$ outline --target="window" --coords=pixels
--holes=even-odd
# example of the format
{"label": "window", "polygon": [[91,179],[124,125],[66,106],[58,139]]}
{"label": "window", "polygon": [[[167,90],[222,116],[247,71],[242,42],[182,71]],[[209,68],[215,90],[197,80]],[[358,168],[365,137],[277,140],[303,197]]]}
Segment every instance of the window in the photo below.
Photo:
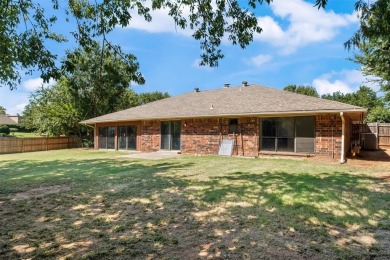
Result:
{"label": "window", "polygon": [[315,117],[287,117],[285,118],[267,118],[261,120],[261,143],[260,150],[273,151],[305,153],[313,153],[315,149]]}
{"label": "window", "polygon": [[236,118],[233,119],[232,117],[230,120],[229,118],[229,134],[233,134],[238,132],[238,119]]}

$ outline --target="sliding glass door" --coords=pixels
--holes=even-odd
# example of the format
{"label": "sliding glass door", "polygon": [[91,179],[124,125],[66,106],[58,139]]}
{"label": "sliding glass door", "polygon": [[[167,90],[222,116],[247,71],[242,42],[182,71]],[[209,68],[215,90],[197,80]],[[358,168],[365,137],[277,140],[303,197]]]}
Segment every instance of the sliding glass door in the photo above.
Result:
{"label": "sliding glass door", "polygon": [[119,126],[118,129],[118,150],[136,150],[137,127],[135,126]]}
{"label": "sliding glass door", "polygon": [[181,148],[181,121],[163,121],[165,122],[161,122],[161,149],[164,150],[180,150]]}
{"label": "sliding glass door", "polygon": [[99,149],[115,149],[115,127],[113,126],[110,126],[106,127],[99,127],[98,131],[99,133]]}

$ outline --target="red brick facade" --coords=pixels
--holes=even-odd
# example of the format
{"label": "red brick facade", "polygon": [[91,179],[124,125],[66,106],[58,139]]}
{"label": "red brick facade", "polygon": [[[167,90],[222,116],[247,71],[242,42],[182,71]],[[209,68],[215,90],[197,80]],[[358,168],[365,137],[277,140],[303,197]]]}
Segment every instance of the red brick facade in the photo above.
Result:
{"label": "red brick facade", "polygon": [[[229,132],[229,118],[207,118],[185,119],[181,119],[181,152],[184,154],[217,154],[222,139],[234,139],[235,143],[233,151],[233,155],[248,156],[258,156],[260,149],[260,118],[256,117],[243,117],[238,119],[237,126],[234,134]],[[342,122],[340,114],[328,114],[324,115],[317,115],[315,129],[316,133],[315,142],[315,155],[322,156],[331,157],[335,159],[339,159],[341,154],[342,136]],[[147,152],[160,150],[161,134],[160,135],[161,120],[150,120],[150,121],[115,123],[106,123],[104,126],[116,126],[128,124],[137,125],[138,129],[137,142],[137,150]],[[345,148],[348,153],[350,133],[351,120],[345,115],[345,132]],[[97,131],[95,131],[95,149],[98,139]],[[103,126],[101,123],[96,128]]]}
{"label": "red brick facade", "polygon": [[137,148],[137,150],[149,152],[147,151],[156,151],[160,150],[160,128],[161,124],[160,121],[155,120],[153,121],[143,121],[140,126],[141,130],[141,146]]}
{"label": "red brick facade", "polygon": [[236,133],[229,133],[229,118],[191,119],[182,120],[182,132],[181,139],[182,137],[181,152],[187,154],[218,154],[219,145],[222,139],[235,139],[235,144],[233,150],[233,155],[258,156],[258,134],[259,130],[258,125],[258,119],[254,117],[249,117],[247,118],[238,118],[238,124],[236,129]]}

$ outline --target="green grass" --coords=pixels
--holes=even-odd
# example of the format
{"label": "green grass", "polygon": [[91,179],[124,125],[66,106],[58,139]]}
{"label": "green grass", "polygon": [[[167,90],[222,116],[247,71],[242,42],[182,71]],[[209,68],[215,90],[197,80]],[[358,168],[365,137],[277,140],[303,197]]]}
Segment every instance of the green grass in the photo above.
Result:
{"label": "green grass", "polygon": [[23,138],[42,137],[42,136],[34,132],[21,132],[15,131],[17,132],[13,132],[9,135],[7,136],[12,137]]}
{"label": "green grass", "polygon": [[368,169],[337,164],[316,162],[306,160],[229,158],[212,156],[197,157],[189,156],[153,161],[119,158],[120,153],[75,149],[0,156],[0,259],[36,258],[81,259],[143,259],[147,258],[170,259],[223,258],[233,259],[286,258],[347,259],[360,258],[389,258],[390,224],[389,217],[390,201],[388,181],[383,176],[389,173],[388,168],[379,166]]}

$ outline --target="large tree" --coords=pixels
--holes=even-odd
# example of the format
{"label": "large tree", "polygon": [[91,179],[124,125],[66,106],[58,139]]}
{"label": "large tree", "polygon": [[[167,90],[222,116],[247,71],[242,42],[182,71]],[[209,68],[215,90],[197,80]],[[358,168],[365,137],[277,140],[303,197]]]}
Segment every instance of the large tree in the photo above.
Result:
{"label": "large tree", "polygon": [[[70,133],[81,135],[86,132],[86,128],[78,123],[83,120],[138,105],[144,94],[140,95],[136,94],[130,87],[131,82],[143,83],[143,77],[138,71],[138,63],[134,62],[129,64],[118,58],[114,52],[105,49],[102,55],[100,47],[97,42],[93,48],[87,49],[79,48],[67,53],[66,59],[63,62],[63,67],[66,67],[69,72],[62,76],[58,82],[53,86],[46,88],[42,87],[30,96],[30,101],[23,114],[24,123],[26,127],[35,129],[41,133],[45,133],[49,135],[72,134]],[[152,96],[147,102],[167,97],[167,93],[154,92]]]}
{"label": "large tree", "polygon": [[[52,8],[41,6],[42,1],[34,0],[5,0],[0,2],[0,54],[0,85],[6,84],[12,89],[20,82],[21,76],[18,71],[24,70],[28,72],[36,68],[41,72],[41,76],[46,82],[51,78],[59,79],[61,72],[58,68],[58,57],[49,46],[51,42],[65,42],[67,38],[54,32],[52,26],[58,22],[58,18],[65,15],[70,24],[64,25],[70,29],[66,32],[74,36],[77,43],[84,48],[89,48],[97,38],[102,42],[101,49],[108,48],[115,51],[125,62],[133,63],[136,57],[126,55],[119,46],[113,45],[108,39],[108,34],[118,27],[128,26],[131,22],[133,12],[144,17],[146,21],[152,21],[151,10],[162,9],[167,9],[178,28],[190,28],[194,31],[193,37],[200,42],[202,64],[217,66],[219,61],[223,56],[220,47],[222,39],[226,38],[233,44],[237,44],[244,49],[253,39],[253,35],[262,31],[258,24],[254,11],[260,4],[273,2],[270,0],[249,0],[245,2],[237,0],[219,0],[215,1],[201,0],[154,0],[150,1],[116,0],[107,1],[71,0],[64,2],[53,0],[46,2],[47,6],[50,2]],[[316,0],[316,6],[323,8],[328,0]],[[185,10],[189,10],[189,16]]]}

